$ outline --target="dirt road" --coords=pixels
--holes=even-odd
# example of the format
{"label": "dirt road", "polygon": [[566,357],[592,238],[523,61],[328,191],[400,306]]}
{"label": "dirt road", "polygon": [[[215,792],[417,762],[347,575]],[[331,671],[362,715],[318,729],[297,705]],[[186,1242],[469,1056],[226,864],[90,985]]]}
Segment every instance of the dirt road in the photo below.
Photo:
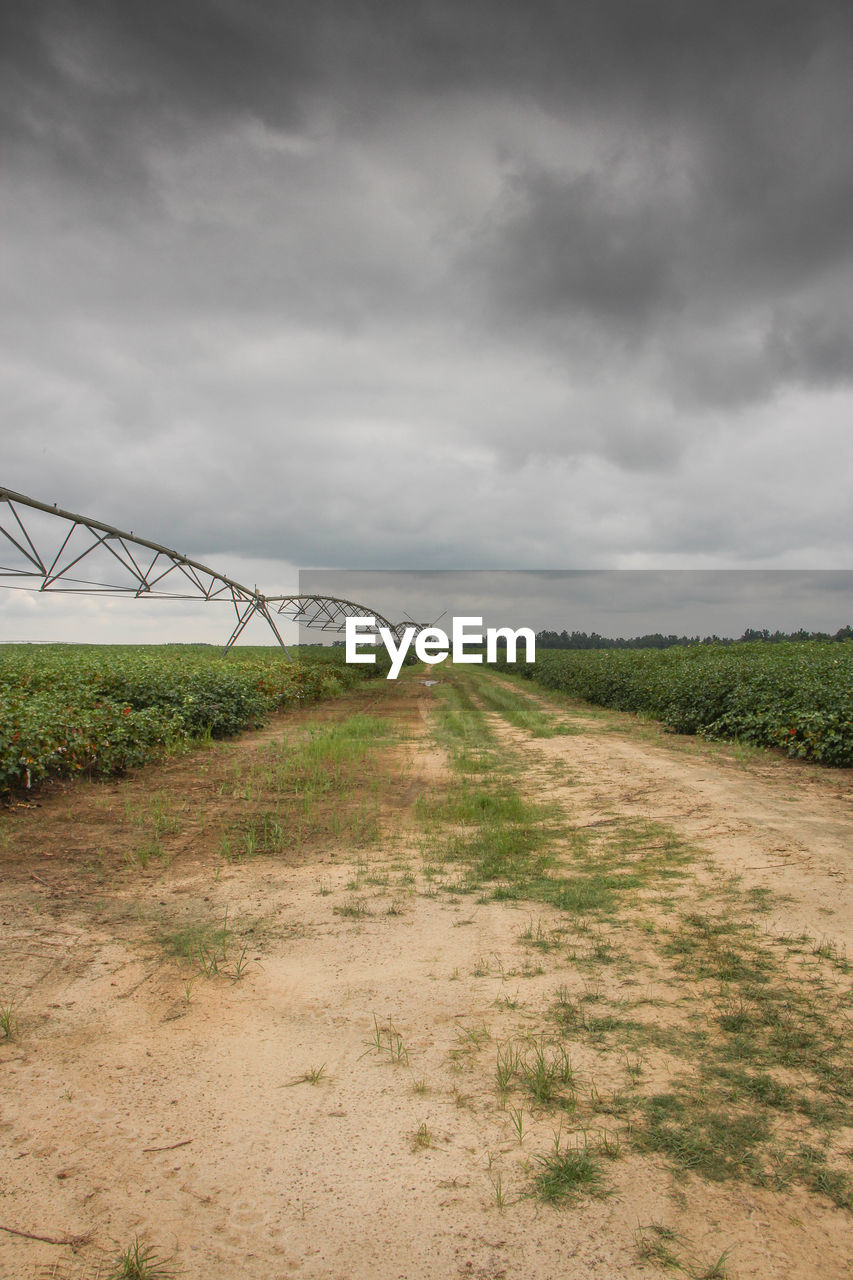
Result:
{"label": "dirt road", "polygon": [[[434,720],[449,679],[431,688],[410,672],[406,679],[276,723],[263,732],[113,784],[72,787],[0,816],[3,876],[0,1003],[10,1014],[9,1035],[0,1040],[3,1144],[0,1277],[100,1278],[136,1240],[156,1274],[220,1280],[512,1277],[557,1280],[686,1274],[800,1280],[853,1275],[853,1217],[835,1180],[835,1201],[801,1173],[761,1183],[751,1147],[741,1175],[694,1172],[649,1140],[648,1099],[687,1064],[697,1079],[716,1040],[687,1042],[685,1028],[712,1002],[706,976],[673,947],[671,920],[697,903],[716,920],[748,903],[755,923],[739,954],[785,937],[785,974],[821,966],[821,991],[837,1011],[849,997],[844,947],[853,946],[851,776],[674,739],[620,716],[569,708],[519,692],[567,731],[536,738],[492,711],[482,713],[493,761],[515,761],[509,782],[523,802],[543,806],[557,865],[583,848],[585,874],[618,829],[622,859],[654,856],[640,888],[574,916],[547,891],[493,893],[465,874],[453,841],[472,828],[425,811],[431,798],[494,785],[489,773],[460,774]],[[333,786],[294,782],[274,853],[247,854],[246,807],[268,818],[272,774],[317,727],[344,726],[355,716],[392,726]],[[550,1201],[537,1180],[554,1150],[582,1149],[595,1153],[597,1183]],[[830,1172],[851,1168],[853,1129],[821,1116]],[[549,1096],[529,1086],[536,1052],[572,1059]],[[774,1150],[795,1151],[803,1109],[780,1110]],[[806,1091],[807,1069],[791,1062],[778,1088]],[[516,1063],[505,1088],[497,1085],[502,1063]]]}

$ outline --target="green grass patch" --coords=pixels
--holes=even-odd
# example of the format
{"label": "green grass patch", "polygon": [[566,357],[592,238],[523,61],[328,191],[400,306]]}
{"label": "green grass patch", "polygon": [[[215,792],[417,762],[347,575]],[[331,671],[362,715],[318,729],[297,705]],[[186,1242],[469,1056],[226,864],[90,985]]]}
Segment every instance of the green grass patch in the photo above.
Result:
{"label": "green grass patch", "polygon": [[645,1125],[634,1134],[634,1143],[640,1149],[663,1153],[680,1169],[699,1173],[709,1180],[718,1181],[745,1173],[760,1182],[765,1180],[758,1148],[770,1137],[769,1121],[765,1115],[754,1110],[737,1111],[731,1108],[722,1109],[713,1105],[713,1099],[689,1084],[678,1091],[655,1094],[643,1100],[640,1109]]}
{"label": "green grass patch", "polygon": [[238,817],[226,826],[221,835],[220,851],[227,860],[300,853],[306,843],[320,838],[342,840],[357,848],[374,842],[378,838],[381,791],[384,780],[377,753],[398,741],[394,724],[382,717],[359,713],[342,720],[316,726],[275,739],[230,781],[231,796],[240,801]]}
{"label": "green grass patch", "polygon": [[528,733],[536,739],[578,732],[576,728],[544,711],[531,697],[522,693],[507,682],[495,678],[493,674],[478,672],[473,678],[477,701],[488,711],[496,713],[508,723]]}
{"label": "green grass patch", "polygon": [[[781,1187],[795,1180],[843,1207],[851,1207],[851,1179],[847,1170],[830,1166],[826,1150],[833,1133],[853,1123],[853,1071],[849,1051],[849,998],[816,967],[791,969],[793,957],[798,963],[802,940],[776,940],[762,936],[743,918],[692,912],[657,936],[663,955],[693,989],[692,1022],[703,1022],[708,1034],[691,1055],[684,1041],[672,1036],[675,1049],[693,1065],[673,1075],[668,1090],[637,1101],[634,1142],[640,1149],[662,1153],[677,1169],[693,1171],[713,1181],[739,1176],[760,1185]],[[829,954],[823,963],[832,968]]]}
{"label": "green grass patch", "polygon": [[486,823],[497,824],[505,823],[528,824],[541,820],[543,810],[541,806],[532,805],[523,799],[518,791],[506,783],[490,786],[473,784],[466,778],[444,795],[419,796],[415,806],[415,816],[424,826],[445,826],[449,825],[472,826]]}
{"label": "green grass patch", "polygon": [[562,1147],[558,1139],[551,1150],[534,1158],[538,1167],[533,1183],[536,1196],[544,1202],[554,1205],[560,1205],[572,1200],[583,1194],[601,1195],[605,1188],[605,1180],[600,1157],[585,1144],[573,1147]]}

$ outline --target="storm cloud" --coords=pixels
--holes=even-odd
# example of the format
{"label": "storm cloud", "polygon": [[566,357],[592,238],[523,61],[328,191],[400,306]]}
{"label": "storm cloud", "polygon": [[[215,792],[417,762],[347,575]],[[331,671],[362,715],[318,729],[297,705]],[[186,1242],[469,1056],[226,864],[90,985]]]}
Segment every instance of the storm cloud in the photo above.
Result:
{"label": "storm cloud", "polygon": [[433,568],[701,567],[846,568],[851,561],[853,209],[853,10],[842,0],[685,4],[682,0],[504,3],[259,3],[248,0],[36,2],[3,8],[0,128],[3,137],[0,385],[5,406],[0,484],[135,529],[233,573],[247,565],[270,592],[298,565]]}

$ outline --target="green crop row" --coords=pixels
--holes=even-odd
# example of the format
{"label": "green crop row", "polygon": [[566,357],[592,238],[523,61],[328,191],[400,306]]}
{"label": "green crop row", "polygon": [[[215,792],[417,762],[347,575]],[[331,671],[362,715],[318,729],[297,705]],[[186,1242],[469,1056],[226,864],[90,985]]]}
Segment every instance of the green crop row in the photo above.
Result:
{"label": "green crop row", "polygon": [[781,748],[790,755],[836,766],[853,766],[853,641],[800,643],[712,645],[639,650],[542,650],[535,663],[498,664],[552,689],[602,706],[649,715],[665,723],[673,731],[715,738],[733,738],[757,745]]}
{"label": "green crop row", "polygon": [[78,775],[105,776],[160,758],[205,737],[221,738],[261,724],[269,713],[333,695],[378,672],[382,667],[345,665],[342,650],[305,648],[293,664],[271,649],[241,649],[224,658],[208,648],[188,646],[143,647],[137,646],[0,646],[0,797],[24,790],[45,779]]}

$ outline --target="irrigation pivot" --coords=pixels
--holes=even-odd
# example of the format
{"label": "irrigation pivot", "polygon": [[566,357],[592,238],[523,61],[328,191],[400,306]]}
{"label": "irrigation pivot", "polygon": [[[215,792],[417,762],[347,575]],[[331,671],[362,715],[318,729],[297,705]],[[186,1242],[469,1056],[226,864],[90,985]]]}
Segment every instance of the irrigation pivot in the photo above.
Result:
{"label": "irrigation pivot", "polygon": [[406,624],[393,625],[374,609],[336,597],[309,595],[264,595],[171,548],[82,515],[37,500],[8,489],[0,488],[0,587],[43,592],[179,599],[196,599],[233,605],[237,621],[223,650],[227,653],[255,615],[264,618],[285,654],[289,654],[273,616],[284,616],[307,627],[343,631],[347,617],[375,617],[377,626],[386,626],[398,635]]}

